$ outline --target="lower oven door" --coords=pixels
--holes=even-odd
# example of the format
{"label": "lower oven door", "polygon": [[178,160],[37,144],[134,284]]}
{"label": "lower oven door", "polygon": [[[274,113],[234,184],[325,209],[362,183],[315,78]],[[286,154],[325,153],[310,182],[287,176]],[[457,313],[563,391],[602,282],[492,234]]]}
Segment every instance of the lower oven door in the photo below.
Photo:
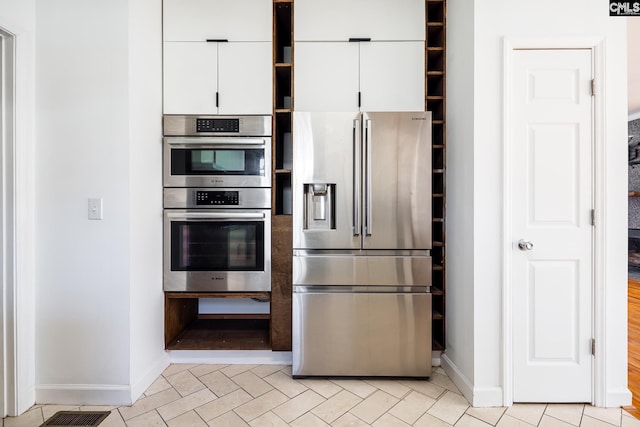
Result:
{"label": "lower oven door", "polygon": [[250,209],[244,210],[204,209],[190,210],[164,209],[164,291],[202,292],[241,292],[270,291],[271,285],[270,235],[271,225],[270,210]]}

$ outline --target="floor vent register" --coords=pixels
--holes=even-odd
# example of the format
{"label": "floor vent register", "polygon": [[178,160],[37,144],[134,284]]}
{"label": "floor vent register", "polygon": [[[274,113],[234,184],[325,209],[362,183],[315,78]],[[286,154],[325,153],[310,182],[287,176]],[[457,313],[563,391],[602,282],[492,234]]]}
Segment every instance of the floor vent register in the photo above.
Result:
{"label": "floor vent register", "polygon": [[108,411],[60,411],[56,413],[43,424],[39,427],[54,426],[62,427],[66,426],[83,427],[90,427],[97,426],[105,419],[109,416],[110,412]]}

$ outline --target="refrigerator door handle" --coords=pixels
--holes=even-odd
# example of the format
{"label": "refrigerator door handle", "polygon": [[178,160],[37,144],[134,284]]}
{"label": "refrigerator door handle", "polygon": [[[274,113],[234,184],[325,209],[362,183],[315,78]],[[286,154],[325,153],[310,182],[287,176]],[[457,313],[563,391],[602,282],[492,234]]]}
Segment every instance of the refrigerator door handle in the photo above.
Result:
{"label": "refrigerator door handle", "polygon": [[365,175],[364,180],[365,184],[364,195],[365,200],[364,207],[365,212],[364,219],[364,232],[365,236],[371,236],[373,231],[372,222],[372,205],[371,167],[371,144],[372,140],[370,131],[371,127],[371,120],[367,118],[364,122],[364,132],[365,170]]}
{"label": "refrigerator door handle", "polygon": [[360,120],[356,118],[353,122],[353,134],[352,138],[353,142],[353,217],[353,236],[360,236],[360,212],[359,208],[360,192],[360,178],[361,174],[360,169]]}

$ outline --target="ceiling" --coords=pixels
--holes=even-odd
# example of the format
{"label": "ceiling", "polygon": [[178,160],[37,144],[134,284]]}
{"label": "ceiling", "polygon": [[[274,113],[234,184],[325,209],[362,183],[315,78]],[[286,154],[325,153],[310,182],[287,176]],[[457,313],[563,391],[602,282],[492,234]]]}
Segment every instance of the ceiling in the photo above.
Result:
{"label": "ceiling", "polygon": [[640,46],[637,42],[640,38],[640,18],[627,18],[627,24],[628,38],[627,42],[628,56],[628,112],[629,116],[634,115],[640,115]]}

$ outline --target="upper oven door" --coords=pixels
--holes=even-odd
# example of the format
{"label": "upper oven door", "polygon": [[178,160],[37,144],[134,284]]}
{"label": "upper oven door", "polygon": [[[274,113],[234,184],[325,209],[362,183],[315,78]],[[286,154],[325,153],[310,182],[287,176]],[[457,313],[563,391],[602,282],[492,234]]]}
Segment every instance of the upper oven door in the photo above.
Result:
{"label": "upper oven door", "polygon": [[165,187],[271,187],[271,137],[165,137],[163,158],[164,166],[163,174]]}

